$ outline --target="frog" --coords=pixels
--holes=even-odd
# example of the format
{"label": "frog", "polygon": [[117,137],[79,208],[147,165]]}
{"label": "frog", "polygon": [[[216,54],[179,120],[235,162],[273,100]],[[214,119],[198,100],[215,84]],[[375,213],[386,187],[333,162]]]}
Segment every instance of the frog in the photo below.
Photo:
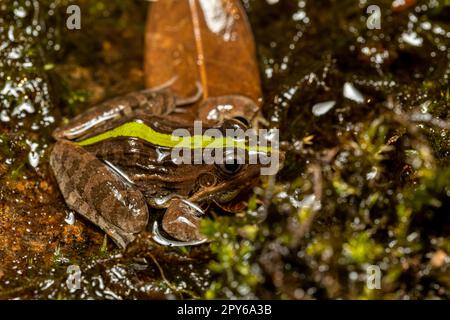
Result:
{"label": "frog", "polygon": [[[162,221],[154,220],[152,229],[153,239],[160,244],[172,246],[198,245],[209,241],[199,231],[200,222],[210,204],[214,204],[227,211],[227,205],[238,195],[254,186],[260,174],[260,164],[241,163],[235,159],[236,155],[228,152],[225,163],[179,163],[172,156],[174,145],[173,131],[181,128],[193,133],[193,123],[172,115],[199,101],[199,93],[189,98],[180,98],[168,88],[155,88],[134,92],[108,100],[88,109],[54,131],[52,136],[56,141],[51,151],[49,162],[58,186],[68,207],[104,231],[124,251],[148,225],[153,211],[165,210]],[[248,129],[250,121],[244,111],[258,109],[248,97],[231,95],[212,99],[202,104],[208,106],[219,103],[235,106],[233,115],[229,109],[202,130],[214,128],[224,131],[228,128]]]}

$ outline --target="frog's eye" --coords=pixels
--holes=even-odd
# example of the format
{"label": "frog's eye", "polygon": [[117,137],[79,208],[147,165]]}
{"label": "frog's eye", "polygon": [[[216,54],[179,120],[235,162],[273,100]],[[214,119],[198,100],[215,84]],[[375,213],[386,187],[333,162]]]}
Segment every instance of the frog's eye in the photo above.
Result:
{"label": "frog's eye", "polygon": [[238,117],[234,117],[233,119],[239,122],[244,126],[248,128],[249,127],[250,127],[249,121],[244,117],[242,116],[236,116]]}
{"label": "frog's eye", "polygon": [[249,128],[249,122],[243,117],[238,116],[231,119],[224,120],[224,122],[221,126],[225,129],[241,130],[245,130]]}
{"label": "frog's eye", "polygon": [[239,158],[236,157],[232,154],[230,154],[225,156],[224,163],[218,165],[218,168],[224,173],[228,175],[233,175],[237,173],[241,170],[243,166],[242,161],[239,161]]}
{"label": "frog's eye", "polygon": [[235,174],[239,172],[241,170],[242,166],[243,165],[235,163],[229,164],[225,163],[220,165],[219,166],[220,170],[229,175]]}

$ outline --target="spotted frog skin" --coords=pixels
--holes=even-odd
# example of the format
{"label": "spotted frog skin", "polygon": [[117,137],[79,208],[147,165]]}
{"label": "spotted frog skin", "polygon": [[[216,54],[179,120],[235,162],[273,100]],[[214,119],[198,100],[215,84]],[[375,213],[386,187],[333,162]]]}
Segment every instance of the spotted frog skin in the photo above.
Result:
{"label": "spotted frog skin", "polygon": [[[200,215],[205,207],[213,203],[223,207],[242,191],[252,186],[259,176],[260,166],[245,164],[178,164],[171,158],[171,135],[173,130],[183,128],[192,133],[194,124],[171,119],[170,115],[183,105],[189,105],[193,101],[177,99],[168,89],[140,91],[110,100],[92,108],[72,120],[66,125],[54,131],[53,136],[57,141],[52,150],[50,158],[50,164],[67,205],[106,232],[118,246],[124,249],[135,239],[136,235],[146,229],[149,219],[149,214],[155,209],[166,209],[162,222],[162,228],[173,240],[168,244],[198,244],[206,240],[199,232]],[[241,121],[221,119],[211,127],[223,130],[231,126],[246,128],[242,114],[238,114]],[[235,105],[237,110],[244,110],[252,103],[249,99],[238,96],[220,98]],[[154,232],[161,234],[154,226]]]}

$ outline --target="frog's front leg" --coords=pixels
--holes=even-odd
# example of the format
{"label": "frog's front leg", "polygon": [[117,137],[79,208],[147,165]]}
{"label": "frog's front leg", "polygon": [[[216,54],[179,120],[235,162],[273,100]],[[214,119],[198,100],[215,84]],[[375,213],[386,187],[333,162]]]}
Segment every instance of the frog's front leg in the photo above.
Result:
{"label": "frog's front leg", "polygon": [[102,229],[124,250],[134,239],[136,234],[144,230],[148,222],[148,208],[143,194],[112,171],[101,161],[81,147],[70,141],[60,140],[55,144],[50,157],[50,164],[55,174],[60,189],[69,207],[79,213]]}
{"label": "frog's front leg", "polygon": [[155,221],[153,228],[153,239],[157,242],[163,245],[174,246],[187,246],[198,245],[206,242],[207,238],[200,233],[200,223],[201,219],[200,216],[204,214],[202,210],[194,204],[184,199],[175,198],[171,202],[164,215],[162,221],[162,227],[164,231],[176,240],[169,239],[163,236],[159,229],[158,223]]}

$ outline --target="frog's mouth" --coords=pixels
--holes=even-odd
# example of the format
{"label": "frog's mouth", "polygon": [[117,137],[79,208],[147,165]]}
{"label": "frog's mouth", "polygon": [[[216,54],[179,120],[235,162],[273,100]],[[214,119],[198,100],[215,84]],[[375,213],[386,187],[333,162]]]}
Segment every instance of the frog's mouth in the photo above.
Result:
{"label": "frog's mouth", "polygon": [[245,200],[245,198],[239,195],[246,195],[249,190],[254,186],[256,181],[254,182],[250,181],[239,185],[230,185],[224,186],[224,184],[219,185],[201,190],[188,199],[190,201],[196,203],[213,203],[222,209],[228,212],[233,213],[242,211],[243,207],[235,204],[239,203],[243,203]]}

